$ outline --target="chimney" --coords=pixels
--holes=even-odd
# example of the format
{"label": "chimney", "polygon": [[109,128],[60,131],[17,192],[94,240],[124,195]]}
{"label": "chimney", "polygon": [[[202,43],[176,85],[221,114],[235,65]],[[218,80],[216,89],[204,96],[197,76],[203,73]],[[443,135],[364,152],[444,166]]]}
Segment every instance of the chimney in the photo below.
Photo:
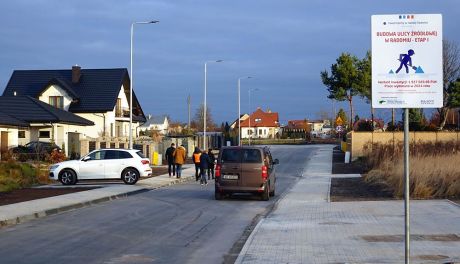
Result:
{"label": "chimney", "polygon": [[72,67],[72,83],[75,84],[79,83],[79,82],[81,75],[81,67],[77,65],[73,66]]}

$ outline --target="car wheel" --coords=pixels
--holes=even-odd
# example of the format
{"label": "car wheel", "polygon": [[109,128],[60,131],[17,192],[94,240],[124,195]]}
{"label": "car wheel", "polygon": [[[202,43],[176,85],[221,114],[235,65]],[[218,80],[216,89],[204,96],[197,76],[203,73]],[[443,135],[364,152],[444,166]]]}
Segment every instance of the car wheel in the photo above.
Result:
{"label": "car wheel", "polygon": [[268,201],[269,199],[269,190],[270,186],[267,182],[267,185],[265,187],[264,192],[263,192],[261,197],[263,201]]}
{"label": "car wheel", "polygon": [[60,182],[64,185],[75,185],[77,181],[77,177],[75,172],[72,170],[68,169],[64,169],[60,174],[59,178]]}
{"label": "car wheel", "polygon": [[275,189],[272,189],[274,190],[269,193],[271,197],[275,196]]}
{"label": "car wheel", "polygon": [[122,180],[123,180],[125,184],[132,185],[136,183],[139,179],[139,174],[136,169],[128,168],[122,172]]}

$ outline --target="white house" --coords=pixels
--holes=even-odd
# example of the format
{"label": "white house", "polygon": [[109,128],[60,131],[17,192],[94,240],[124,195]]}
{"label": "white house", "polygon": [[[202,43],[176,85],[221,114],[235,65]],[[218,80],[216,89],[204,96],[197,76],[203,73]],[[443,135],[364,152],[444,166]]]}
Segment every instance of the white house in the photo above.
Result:
{"label": "white house", "polygon": [[310,132],[312,137],[322,137],[322,135],[330,134],[332,132],[332,128],[329,120],[309,120],[308,123],[309,124],[311,128],[311,132]]}
{"label": "white house", "polygon": [[29,96],[16,96],[10,97],[4,96],[0,96],[0,155],[4,154],[10,148],[19,145],[23,145],[30,141],[43,141],[48,142],[52,141],[61,146],[65,145],[67,154],[75,154],[79,153],[79,137],[78,131],[85,127],[94,125],[94,123],[67,111],[56,108]]}
{"label": "white house", "polygon": [[[249,114],[245,113],[241,115],[240,118],[240,123],[247,119],[248,117],[249,119]],[[234,129],[238,127],[238,119],[236,119],[230,126],[231,129]]]}
{"label": "white house", "polygon": [[158,116],[153,116],[149,115],[145,123],[140,126],[139,127],[139,131],[149,131],[151,130],[156,131],[163,135],[167,135],[169,131],[169,121],[167,116],[166,115]]}
{"label": "white house", "polygon": [[269,110],[265,112],[259,108],[255,112],[250,115],[246,120],[241,121],[241,139],[252,137],[250,138],[275,138],[280,131],[279,116],[276,112],[273,113]]}
{"label": "white house", "polygon": [[[1,97],[5,98],[18,97],[31,97],[52,106],[49,110],[52,114],[57,109],[81,118],[78,127],[69,127],[47,124],[38,126],[38,130],[31,128],[37,126],[34,122],[19,118],[30,125],[27,127],[18,127],[17,135],[9,139],[14,144],[24,144],[33,140],[49,141],[53,140],[59,147],[63,143],[69,146],[74,142],[84,138],[113,137],[129,137],[129,115],[130,111],[129,98],[129,90],[130,84],[128,71],[124,68],[106,69],[82,69],[78,66],[74,66],[70,70],[15,70],[12,75]],[[136,132],[139,125],[145,121],[145,116],[134,92],[133,93],[133,124],[132,128],[133,134],[137,136]],[[9,116],[17,119],[17,114],[9,112]]]}

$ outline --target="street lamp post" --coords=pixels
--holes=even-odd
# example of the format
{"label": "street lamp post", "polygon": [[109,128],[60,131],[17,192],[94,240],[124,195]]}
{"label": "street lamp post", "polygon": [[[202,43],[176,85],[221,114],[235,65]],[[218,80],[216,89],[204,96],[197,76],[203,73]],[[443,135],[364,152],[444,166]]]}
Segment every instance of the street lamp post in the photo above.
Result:
{"label": "street lamp post", "polygon": [[[249,123],[248,134],[250,131],[249,138],[249,145],[251,145],[252,130],[251,125],[251,114],[249,114]],[[251,91],[257,91],[260,89],[256,88],[252,88],[254,89],[248,89],[249,99],[249,111],[251,111]]]}
{"label": "street lamp post", "polygon": [[253,78],[250,76],[246,76],[248,77],[242,77],[238,78],[238,146],[241,146],[241,119],[240,102],[240,87],[241,79],[248,79]]}
{"label": "street lamp post", "polygon": [[204,85],[204,103],[203,116],[204,120],[203,127],[203,142],[204,150],[208,149],[207,148],[206,143],[207,143],[206,134],[206,124],[207,100],[207,63],[210,62],[214,62],[218,63],[219,62],[223,62],[223,60],[217,60],[213,61],[206,61],[204,67],[204,78],[205,76]]}
{"label": "street lamp post", "polygon": [[134,25],[137,24],[152,24],[160,22],[156,20],[152,20],[154,21],[137,22],[133,22],[131,25],[131,29],[130,48],[130,106],[129,137],[129,149],[132,149],[133,147],[132,125],[132,118],[133,110],[132,112],[133,106],[132,100],[133,94],[133,45]]}

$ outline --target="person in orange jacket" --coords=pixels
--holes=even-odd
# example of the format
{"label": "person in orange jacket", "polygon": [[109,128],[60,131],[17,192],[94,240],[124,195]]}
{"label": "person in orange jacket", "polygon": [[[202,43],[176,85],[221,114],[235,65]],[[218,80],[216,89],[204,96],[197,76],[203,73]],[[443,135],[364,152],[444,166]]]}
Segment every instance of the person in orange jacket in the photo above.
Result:
{"label": "person in orange jacket", "polygon": [[174,161],[176,165],[176,176],[177,178],[181,178],[182,169],[182,165],[185,163],[186,159],[186,151],[183,145],[182,145],[175,149],[175,150],[173,153]]}
{"label": "person in orange jacket", "polygon": [[193,161],[195,165],[195,173],[196,181],[198,181],[200,177],[200,160],[201,152],[199,148],[197,147],[195,147],[195,151],[193,153]]}

